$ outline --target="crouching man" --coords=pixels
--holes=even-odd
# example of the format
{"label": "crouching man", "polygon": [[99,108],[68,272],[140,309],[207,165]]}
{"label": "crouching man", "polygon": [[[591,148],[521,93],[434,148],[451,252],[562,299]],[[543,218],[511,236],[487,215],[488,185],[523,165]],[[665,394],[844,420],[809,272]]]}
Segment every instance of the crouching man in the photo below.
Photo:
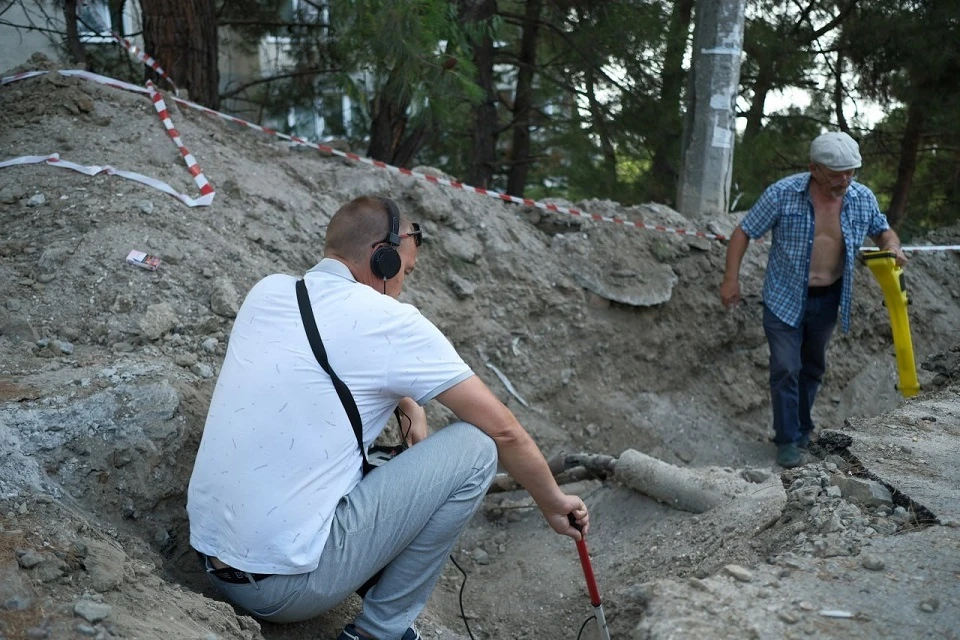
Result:
{"label": "crouching man", "polygon": [[[190,539],[215,587],[233,604],[264,620],[281,623],[307,620],[328,611],[356,591],[363,596],[362,612],[343,630],[339,640],[420,638],[413,625],[427,601],[456,540],[482,501],[499,463],[532,495],[553,531],[580,540],[581,533],[567,520],[570,513],[585,534],[589,527],[587,508],[580,498],[562,493],[536,444],[513,415],[469,368],[446,337],[412,305],[398,302],[403,284],[415,267],[422,240],[420,228],[400,214],[393,200],[362,196],[341,207],[328,225],[323,259],[302,278],[271,274],[252,287],[237,316],[211,403],[188,491]],[[402,434],[411,447],[377,469],[369,470],[365,454],[397,408]],[[436,398],[460,419],[429,437],[423,405]],[[312,341],[307,334],[312,318],[319,333]],[[339,385],[320,363],[325,358]]]}

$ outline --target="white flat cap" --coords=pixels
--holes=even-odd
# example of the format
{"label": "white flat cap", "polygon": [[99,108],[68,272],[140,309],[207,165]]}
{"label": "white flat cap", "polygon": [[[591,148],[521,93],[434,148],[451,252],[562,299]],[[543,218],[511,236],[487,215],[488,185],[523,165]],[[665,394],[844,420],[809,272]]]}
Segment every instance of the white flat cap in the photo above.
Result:
{"label": "white flat cap", "polygon": [[812,141],[810,148],[810,162],[820,164],[833,171],[846,171],[861,167],[862,161],[858,144],[851,136],[843,132],[829,132],[821,135]]}

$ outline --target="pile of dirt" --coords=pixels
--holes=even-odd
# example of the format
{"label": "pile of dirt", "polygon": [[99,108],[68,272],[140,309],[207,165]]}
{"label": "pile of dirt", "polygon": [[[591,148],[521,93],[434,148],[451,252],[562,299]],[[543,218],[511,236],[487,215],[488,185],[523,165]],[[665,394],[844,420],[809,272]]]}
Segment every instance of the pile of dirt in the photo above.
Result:
{"label": "pile of dirt", "polygon": [[[768,441],[767,355],[758,302],[767,250],[752,245],[742,270],[745,305],[726,313],[717,300],[725,247],[709,239],[634,229],[523,207],[300,148],[167,102],[172,121],[217,192],[211,207],[192,208],[145,185],[102,173],[90,177],[58,166],[30,165],[0,168],[0,592],[2,637],[332,638],[360,604],[350,600],[317,621],[285,626],[262,624],[218,601],[190,552],[184,507],[186,484],[233,318],[247,289],[270,272],[302,273],[320,259],[326,222],[343,202],[362,194],[389,195],[425,229],[425,245],[403,295],[443,329],[470,365],[518,416],[548,455],[583,452],[617,456],[631,448],[710,478],[727,477],[743,486],[706,514],[680,512],[599,473],[570,485],[585,498],[594,515],[590,549],[614,637],[710,637],[949,637],[960,625],[958,516],[949,507],[960,486],[948,465],[960,442],[956,355],[960,339],[960,256],[944,252],[915,253],[907,274],[913,333],[924,395],[905,403],[898,395],[889,319],[868,269],[857,268],[853,331],[835,338],[816,419],[831,434],[799,470],[781,474]],[[491,494],[453,555],[468,574],[462,604],[475,638],[573,638],[591,611],[574,544],[550,532],[524,492]],[[197,187],[146,96],[50,72],[0,88],[0,140],[7,159],[59,153],[63,160],[144,174],[194,198]],[[460,608],[461,573],[451,564],[420,621],[425,638],[467,638]],[[577,209],[672,227],[698,228],[665,206],[589,201]],[[124,262],[131,249],[161,257],[160,270],[148,271]],[[440,429],[451,416],[435,403],[427,408],[430,425]],[[739,217],[731,214],[702,227],[727,235]],[[957,244],[960,228],[931,235],[930,242]],[[50,68],[36,59],[24,68]]]}

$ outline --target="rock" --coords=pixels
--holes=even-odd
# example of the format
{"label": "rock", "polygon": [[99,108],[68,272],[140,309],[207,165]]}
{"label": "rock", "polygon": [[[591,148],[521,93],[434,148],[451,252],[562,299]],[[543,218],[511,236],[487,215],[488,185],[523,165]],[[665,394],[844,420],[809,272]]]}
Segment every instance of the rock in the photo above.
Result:
{"label": "rock", "polygon": [[148,215],[153,213],[154,207],[152,201],[145,199],[140,199],[137,204],[139,211],[144,214]]}
{"label": "rock", "polygon": [[449,275],[447,280],[448,284],[459,299],[465,299],[473,296],[476,290],[476,285],[473,283],[453,273]]}
{"label": "rock", "polygon": [[218,315],[229,318],[235,318],[239,308],[239,296],[232,283],[228,280],[222,278],[215,280],[213,290],[210,297],[210,306],[212,311]]}
{"label": "rock", "polygon": [[212,378],[214,375],[214,370],[209,364],[205,363],[197,363],[190,367],[191,371],[200,377],[206,379]]}
{"label": "rock", "polygon": [[0,189],[0,204],[13,204],[17,202],[26,195],[26,191],[22,186],[15,184],[11,185],[7,185]]}
{"label": "rock", "polygon": [[744,567],[734,564],[728,564],[723,567],[724,571],[729,575],[741,582],[750,582],[754,579],[752,573]]}
{"label": "rock", "polygon": [[861,566],[866,569],[873,571],[880,571],[885,568],[885,564],[883,560],[875,556],[867,554],[861,555]]}
{"label": "rock", "polygon": [[752,468],[748,468],[741,471],[741,476],[747,481],[752,483],[761,484],[769,479],[772,474],[769,470]]}
{"label": "rock", "polygon": [[44,250],[38,259],[37,264],[39,270],[41,274],[49,275],[55,272],[61,267],[71,254],[71,248],[62,246],[60,247],[51,247]]}
{"label": "rock", "polygon": [[484,550],[479,548],[474,551],[473,555],[473,559],[476,564],[481,565],[486,565],[490,564],[491,560],[490,555]]}
{"label": "rock", "polygon": [[26,207],[36,207],[45,204],[46,199],[45,194],[39,193],[30,197],[26,202]]}
{"label": "rock", "polygon": [[16,595],[8,598],[4,601],[3,608],[9,611],[21,611],[29,609],[33,604],[33,600],[26,596],[20,595]]}
{"label": "rock", "polygon": [[176,365],[186,368],[189,368],[198,363],[199,358],[196,354],[192,353],[187,353],[185,354],[179,354],[173,358]]}
{"label": "rock", "polygon": [[28,321],[16,316],[10,316],[0,328],[0,335],[6,336],[16,341],[37,342],[39,339],[39,335],[32,325]]}
{"label": "rock", "polygon": [[919,606],[920,610],[930,613],[934,612],[938,610],[940,605],[939,599],[935,597],[930,597],[920,602]]}
{"label": "rock", "polygon": [[108,604],[96,602],[87,598],[82,598],[75,603],[74,608],[74,613],[91,623],[96,623],[108,617],[112,611],[112,607]]}
{"label": "rock", "polygon": [[40,564],[45,560],[44,555],[34,550],[30,549],[31,550],[18,551],[16,553],[19,566],[24,569],[32,569]]}
{"label": "rock", "polygon": [[168,303],[161,303],[148,306],[145,312],[138,321],[138,325],[144,338],[150,341],[156,341],[177,325],[179,321],[178,317],[172,306]]}
{"label": "rock", "polygon": [[88,554],[83,564],[90,578],[93,589],[101,593],[117,589],[122,582],[124,573],[124,564],[126,556],[122,551],[104,542],[96,540],[86,540]]}
{"label": "rock", "polygon": [[893,498],[891,492],[883,485],[875,481],[846,476],[838,473],[831,476],[831,483],[840,488],[842,494],[845,499],[858,503],[865,506],[893,505]]}

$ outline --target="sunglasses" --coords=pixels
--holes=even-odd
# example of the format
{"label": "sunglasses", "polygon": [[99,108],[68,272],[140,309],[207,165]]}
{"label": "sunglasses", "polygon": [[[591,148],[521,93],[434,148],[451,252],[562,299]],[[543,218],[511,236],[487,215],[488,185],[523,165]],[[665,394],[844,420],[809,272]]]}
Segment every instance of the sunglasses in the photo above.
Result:
{"label": "sunglasses", "polygon": [[418,249],[422,244],[422,231],[418,223],[412,223],[412,231],[408,233],[402,234],[399,236],[401,239],[408,237],[413,237],[414,239],[415,245]]}

